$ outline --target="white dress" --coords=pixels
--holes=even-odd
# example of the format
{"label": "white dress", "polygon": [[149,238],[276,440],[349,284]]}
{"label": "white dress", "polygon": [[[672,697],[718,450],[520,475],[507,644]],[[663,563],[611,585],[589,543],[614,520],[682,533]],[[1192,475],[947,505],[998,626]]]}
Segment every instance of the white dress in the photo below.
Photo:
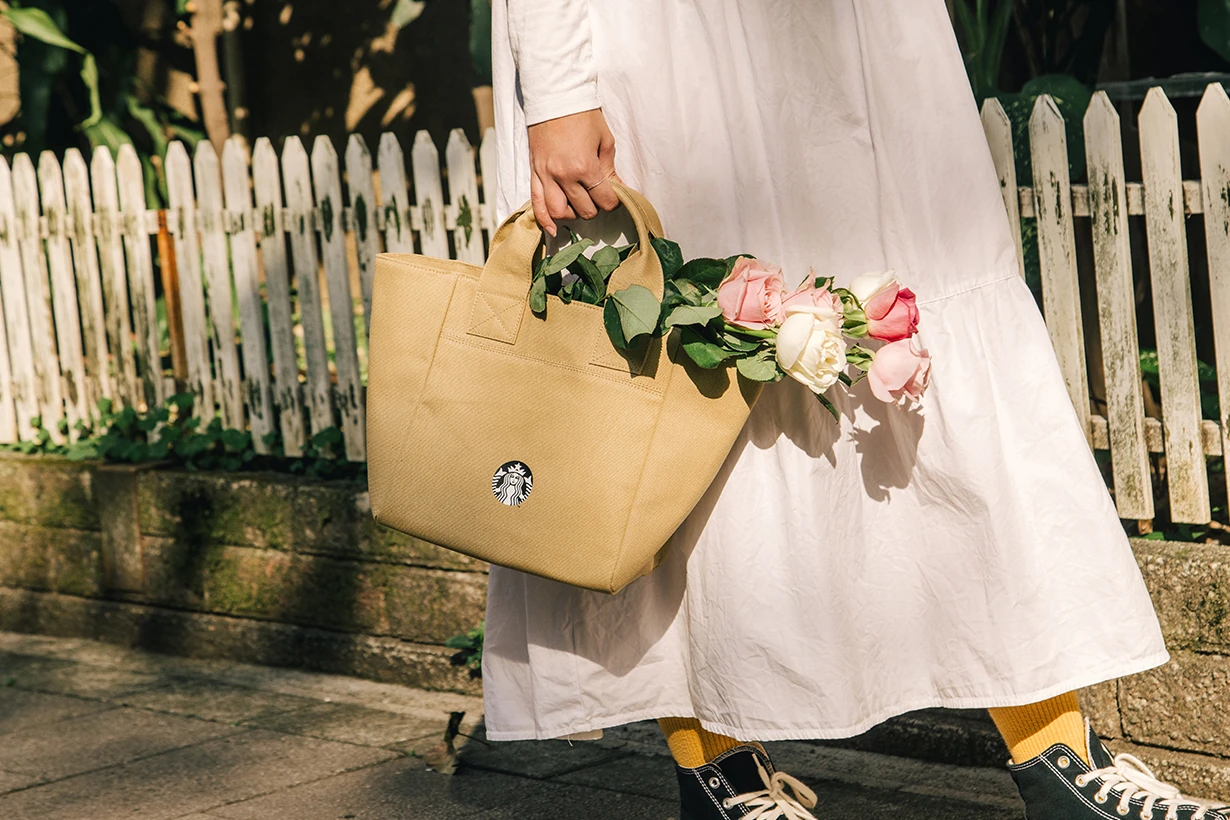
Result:
{"label": "white dress", "polygon": [[687,257],[748,253],[778,263],[798,282],[811,267],[842,282],[864,272],[892,268],[919,296],[921,339],[934,356],[931,388],[916,412],[883,405],[859,389],[837,402],[844,416],[839,427],[806,389],[790,380],[767,388],[712,489],[675,537],[666,564],[613,597],[497,568],[491,573],[484,667],[487,737],[500,740],[558,737],[660,716],[698,717],[706,728],[742,739],[831,738],[856,734],[893,715],[918,708],[1020,705],[1159,665],[1168,659],[1157,620],[1120,522],[1070,404],[1041,316],[1022,279],[989,154],[943,0],[494,0],[494,47],[501,217],[529,198],[527,124],[600,106],[616,138],[618,173],[648,196]]}

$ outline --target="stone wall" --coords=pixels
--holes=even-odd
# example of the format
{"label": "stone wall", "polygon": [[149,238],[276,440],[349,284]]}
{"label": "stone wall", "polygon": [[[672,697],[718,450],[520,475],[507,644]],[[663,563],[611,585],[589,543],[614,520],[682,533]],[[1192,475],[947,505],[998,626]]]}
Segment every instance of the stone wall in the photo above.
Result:
{"label": "stone wall", "polygon": [[180,473],[155,469],[74,464],[57,460],[0,455],[0,629],[78,634],[170,651],[231,656],[258,663],[291,663],[465,692],[478,691],[467,671],[450,663],[453,652],[441,646],[449,637],[478,624],[484,617],[486,566],[479,562],[376,525],[369,514],[366,488],[348,483],[325,483],[280,475]]}
{"label": "stone wall", "polygon": [[[75,464],[51,459],[0,455],[0,629],[86,637],[180,654],[305,667],[458,692],[477,693],[480,686],[441,644],[449,637],[476,625],[484,616],[486,566],[478,562],[376,525],[369,515],[367,489],[356,484],[319,482],[280,475],[180,473],[158,469]],[[1192,792],[1230,797],[1230,550],[1218,546],[1134,540],[1133,547],[1159,613],[1173,660],[1161,668],[1083,691],[1087,713],[1116,750],[1131,751]],[[1002,764],[1003,747],[983,713],[937,712],[909,715],[852,741],[852,745],[967,763]]]}

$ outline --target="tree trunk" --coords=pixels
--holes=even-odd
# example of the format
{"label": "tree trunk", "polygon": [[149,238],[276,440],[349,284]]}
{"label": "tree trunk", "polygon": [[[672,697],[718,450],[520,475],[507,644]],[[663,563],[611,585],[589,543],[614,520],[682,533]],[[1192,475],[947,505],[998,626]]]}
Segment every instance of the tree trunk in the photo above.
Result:
{"label": "tree trunk", "polygon": [[225,86],[221,78],[218,55],[218,38],[222,31],[222,0],[195,0],[190,34],[196,62],[197,76],[197,87],[203,121],[208,137],[220,155],[230,132],[229,119],[224,96]]}

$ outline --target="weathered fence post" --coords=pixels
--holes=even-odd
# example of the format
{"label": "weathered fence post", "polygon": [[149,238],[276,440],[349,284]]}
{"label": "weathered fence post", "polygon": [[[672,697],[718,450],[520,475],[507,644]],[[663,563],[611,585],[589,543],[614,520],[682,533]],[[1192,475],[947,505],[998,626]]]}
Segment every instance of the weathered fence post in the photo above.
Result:
{"label": "weathered fence post", "polygon": [[1089,396],[1078,284],[1068,152],[1063,118],[1050,95],[1042,95],[1036,102],[1029,127],[1044,311],[1047,326],[1072,402],[1087,438],[1091,441]]}
{"label": "weathered fence post", "polygon": [[1211,516],[1204,450],[1201,433],[1201,412],[1187,249],[1177,121],[1174,109],[1160,88],[1150,89],[1139,116],[1146,221],[1159,366],[1168,486],[1173,522],[1206,524]]}
{"label": "weathered fence post", "polygon": [[1145,434],[1138,342],[1120,123],[1118,114],[1104,92],[1096,93],[1084,119],[1092,234],[1098,296],[1100,333],[1104,350],[1103,362],[1107,399],[1107,425],[1117,507],[1121,518],[1143,520],[1153,518],[1154,507]]}

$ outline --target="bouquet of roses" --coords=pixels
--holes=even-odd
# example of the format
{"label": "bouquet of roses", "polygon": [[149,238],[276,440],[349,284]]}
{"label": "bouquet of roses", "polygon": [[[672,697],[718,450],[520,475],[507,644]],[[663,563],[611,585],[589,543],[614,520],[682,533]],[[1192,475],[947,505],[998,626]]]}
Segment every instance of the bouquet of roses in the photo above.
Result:
{"label": "bouquet of roses", "polygon": [[778,382],[787,375],[808,386],[836,419],[838,411],[824,394],[838,382],[848,387],[866,377],[874,397],[893,404],[919,401],[929,382],[930,354],[916,340],[919,315],[914,294],[898,282],[892,271],[859,275],[848,288],[834,287],[832,278],[810,275],[797,290],[787,293],[782,270],[745,254],[724,259],[700,258],[684,261],[678,244],[655,237],[652,242],[663,269],[665,283],[662,301],[638,284],[608,294],[607,282],[635,246],[603,247],[587,257],[585,253],[594,243],[573,234],[571,243],[536,266],[529,304],[535,313],[545,314],[549,295],[603,306],[607,333],[616,348],[629,349],[645,337],[679,332],[682,349],[699,367],[710,369],[734,364],[742,377],[759,382]]}

